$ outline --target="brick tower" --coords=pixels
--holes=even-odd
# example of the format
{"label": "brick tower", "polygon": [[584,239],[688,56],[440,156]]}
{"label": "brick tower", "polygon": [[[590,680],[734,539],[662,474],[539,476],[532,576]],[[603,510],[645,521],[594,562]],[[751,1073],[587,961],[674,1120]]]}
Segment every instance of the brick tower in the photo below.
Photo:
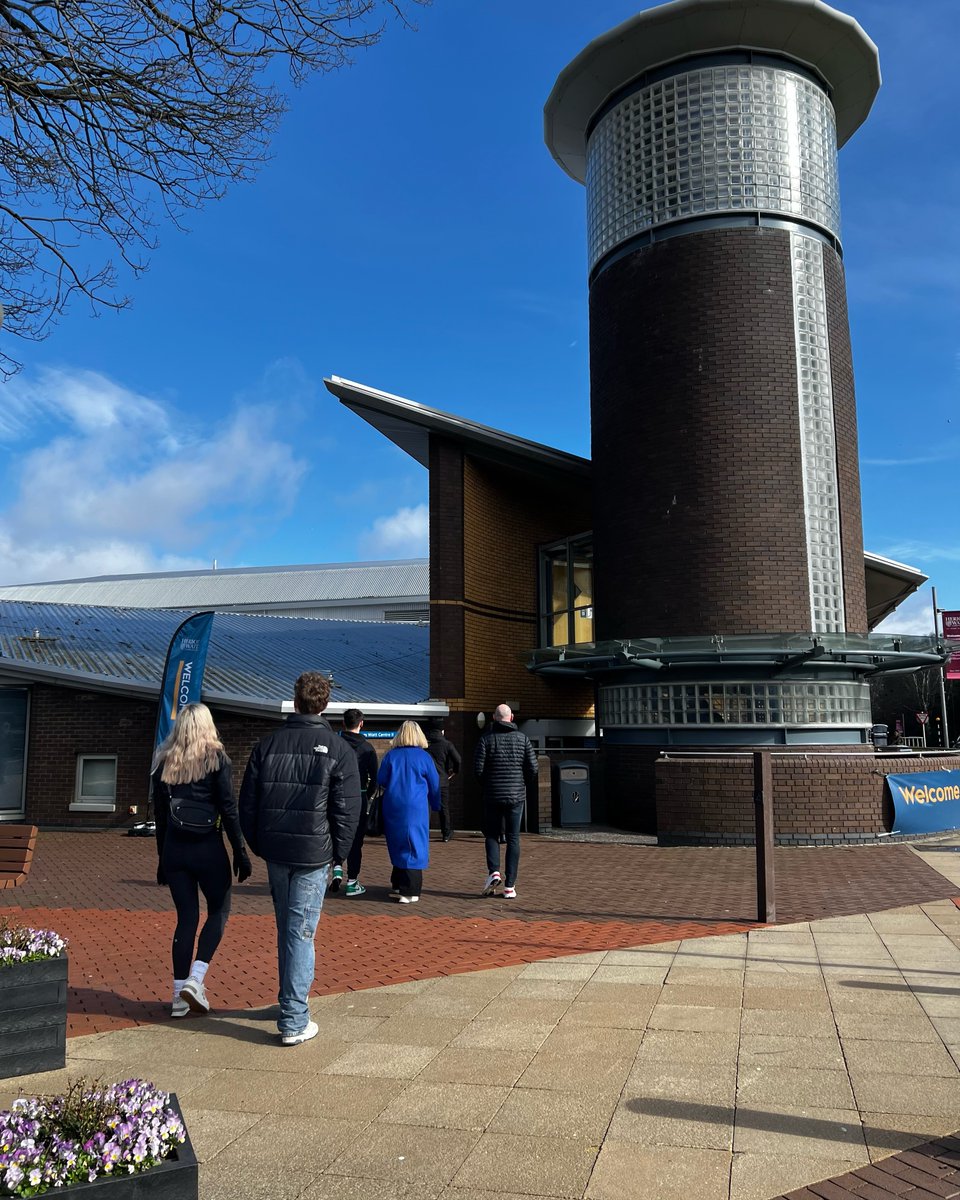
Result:
{"label": "brick tower", "polygon": [[880,84],[877,49],[855,21],[818,0],[678,0],[642,13],[592,42],[560,75],[545,108],[545,139],[556,161],[587,190],[596,637],[612,656],[594,672],[607,751],[616,776],[618,756],[636,776],[636,747],[863,744],[871,710],[863,665],[850,670],[847,656],[867,631],[854,389],[841,247],[837,151],[865,120]]}

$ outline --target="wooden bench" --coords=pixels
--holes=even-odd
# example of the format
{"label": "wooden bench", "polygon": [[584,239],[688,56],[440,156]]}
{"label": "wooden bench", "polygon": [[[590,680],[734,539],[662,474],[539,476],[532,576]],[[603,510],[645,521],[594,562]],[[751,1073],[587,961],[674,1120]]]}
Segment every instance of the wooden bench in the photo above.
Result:
{"label": "wooden bench", "polygon": [[25,881],[29,872],[38,833],[37,827],[32,825],[10,824],[0,823],[0,889],[12,888],[21,884]]}

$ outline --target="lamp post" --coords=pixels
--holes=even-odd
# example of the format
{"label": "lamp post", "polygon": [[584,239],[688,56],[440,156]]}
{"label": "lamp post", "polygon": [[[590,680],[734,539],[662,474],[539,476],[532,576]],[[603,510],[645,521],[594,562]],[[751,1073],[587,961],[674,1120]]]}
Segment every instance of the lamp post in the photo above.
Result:
{"label": "lamp post", "polygon": [[[939,670],[939,688],[941,708],[941,739],[942,747],[946,748],[950,746],[949,730],[946,703],[944,667],[941,663]],[[937,607],[937,599],[936,588],[932,587],[932,596],[934,623],[934,636],[942,636],[942,629],[938,629],[938,615],[943,611]]]}

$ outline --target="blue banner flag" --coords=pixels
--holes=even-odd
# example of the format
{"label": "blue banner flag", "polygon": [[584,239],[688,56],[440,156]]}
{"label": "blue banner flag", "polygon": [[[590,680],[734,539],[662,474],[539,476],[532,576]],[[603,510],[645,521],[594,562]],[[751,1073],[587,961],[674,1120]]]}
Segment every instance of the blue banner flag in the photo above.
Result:
{"label": "blue banner flag", "polygon": [[165,663],[154,746],[158,748],[168,735],[179,712],[186,705],[200,700],[204,669],[214,616],[214,612],[202,612],[190,616],[179,626],[171,640]]}
{"label": "blue banner flag", "polygon": [[907,834],[940,832],[960,828],[960,770],[943,770],[939,771],[887,776],[895,811],[894,832]]}

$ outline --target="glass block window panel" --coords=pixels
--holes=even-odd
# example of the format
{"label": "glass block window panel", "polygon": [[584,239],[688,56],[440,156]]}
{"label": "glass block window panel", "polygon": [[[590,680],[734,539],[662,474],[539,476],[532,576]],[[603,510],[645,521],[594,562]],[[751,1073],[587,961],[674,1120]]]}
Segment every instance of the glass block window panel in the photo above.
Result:
{"label": "glass block window panel", "polygon": [[587,162],[588,245],[590,267],[621,242],[664,222],[726,212],[762,212],[809,220],[839,237],[840,215],[835,114],[827,94],[813,82],[785,68],[744,64],[701,68],[658,81],[630,95],[601,118],[589,139]]}
{"label": "glass block window panel", "polygon": [[806,532],[811,604],[811,629],[815,632],[845,632],[842,556],[834,416],[823,262],[823,245],[817,239],[791,233],[792,277]]}
{"label": "glass block window panel", "polygon": [[782,726],[839,725],[860,727],[871,723],[869,687],[861,683],[726,682],[699,684],[694,683],[623,685],[603,686],[600,690],[600,719],[603,727],[632,727],[729,725],[742,727],[759,725]]}

